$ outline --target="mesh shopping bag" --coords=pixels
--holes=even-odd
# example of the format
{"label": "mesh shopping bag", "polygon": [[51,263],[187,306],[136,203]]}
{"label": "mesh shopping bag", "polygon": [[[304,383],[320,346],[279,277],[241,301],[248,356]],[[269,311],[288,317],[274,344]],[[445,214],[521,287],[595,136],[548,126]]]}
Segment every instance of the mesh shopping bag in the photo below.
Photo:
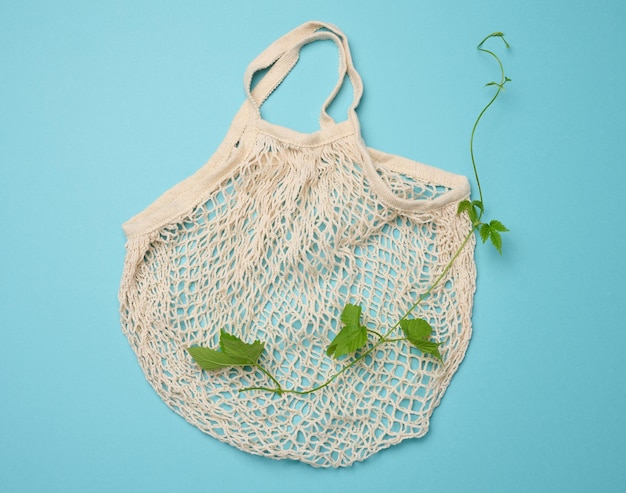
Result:
{"label": "mesh shopping bag", "polygon": [[[310,21],[277,40],[252,62],[245,75],[246,99],[218,150],[199,171],[164,194],[148,208],[124,224],[127,252],[120,294],[122,327],[150,384],[169,407],[204,432],[245,451],[274,458],[291,458],[321,467],[350,465],[407,438],[422,436],[427,432],[431,415],[464,356],[471,336],[471,310],[475,286],[474,243],[473,235],[447,272],[443,272],[473,227],[466,214],[456,215],[458,203],[470,196],[467,178],[364,146],[356,110],[364,88],[353,64],[346,36],[334,25]],[[285,389],[305,391],[317,387],[347,365],[345,358],[335,359],[325,353],[329,343],[341,327],[341,311],[347,303],[362,306],[362,323],[369,328],[390,327],[445,273],[444,277],[414,311],[433,327],[432,340],[440,343],[441,362],[404,341],[381,345],[322,388],[310,393],[240,392],[242,388],[269,386],[268,376],[256,367],[236,366],[206,372],[195,363],[187,350],[194,346],[219,347],[221,329],[249,343],[260,340],[266,345],[260,359]],[[339,47],[339,82],[321,110],[320,131],[303,133],[265,121],[259,108],[295,66],[302,46],[318,40],[331,40]],[[355,93],[345,121],[336,123],[326,111],[347,76]],[[267,68],[262,79],[252,88],[253,75]]]}

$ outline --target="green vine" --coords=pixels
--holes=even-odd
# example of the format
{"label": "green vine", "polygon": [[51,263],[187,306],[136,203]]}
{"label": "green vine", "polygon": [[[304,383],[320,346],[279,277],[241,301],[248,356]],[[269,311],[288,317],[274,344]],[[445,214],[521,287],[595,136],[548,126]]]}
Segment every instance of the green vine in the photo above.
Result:
{"label": "green vine", "polygon": [[[370,347],[333,374],[323,383],[307,390],[285,389],[272,373],[260,363],[259,359],[266,345],[258,340],[250,344],[223,330],[220,334],[219,350],[195,346],[187,350],[197,364],[205,370],[216,370],[231,367],[249,367],[262,371],[275,386],[254,386],[242,388],[239,392],[262,391],[283,395],[288,393],[302,395],[310,394],[325,388],[341,375],[364,359],[383,344],[408,341],[424,354],[443,365],[443,360],[439,351],[440,342],[435,342],[430,340],[434,328],[425,320],[418,318],[409,318],[414,311],[444,279],[475,232],[478,233],[483,243],[489,240],[501,255],[502,241],[501,234],[509,230],[499,221],[494,219],[488,222],[482,220],[485,210],[482,190],[474,154],[474,140],[477,127],[485,113],[504,89],[505,84],[511,81],[505,74],[501,60],[495,53],[482,47],[489,38],[500,38],[508,49],[509,45],[501,32],[495,32],[486,37],[478,44],[477,49],[493,57],[499,65],[501,77],[499,82],[489,82],[485,86],[496,86],[496,92],[479,114],[472,128],[470,140],[470,154],[480,200],[464,200],[458,204],[457,214],[467,213],[472,224],[472,228],[441,273],[431,285],[393,326],[383,333],[368,328],[361,324],[361,305],[346,304],[340,316],[343,326],[327,347],[326,354],[335,358],[350,355],[363,348],[369,342],[368,333],[378,338]],[[402,333],[392,337],[399,327]]]}

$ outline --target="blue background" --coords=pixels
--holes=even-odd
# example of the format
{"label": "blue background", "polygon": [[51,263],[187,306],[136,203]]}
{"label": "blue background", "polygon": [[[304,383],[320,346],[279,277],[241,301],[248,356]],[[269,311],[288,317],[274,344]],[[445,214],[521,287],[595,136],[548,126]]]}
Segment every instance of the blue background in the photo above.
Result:
{"label": "blue background", "polygon": [[[268,491],[626,492],[625,222],[626,142],[626,3],[620,1],[576,2],[563,0],[402,2],[356,1],[19,2],[0,1],[0,217],[2,221],[0,316],[0,492]],[[311,18],[336,23],[347,33],[367,92],[359,109],[365,140],[371,146],[470,176],[468,141],[473,120],[492,93],[483,84],[498,77],[497,65],[474,48],[487,33],[504,30],[512,46],[508,51],[495,41],[489,45],[500,53],[512,82],[478,129],[476,149],[489,216],[501,219],[509,228],[502,257],[486,246],[477,250],[479,277],[473,321],[475,332],[468,354],[423,439],[409,440],[345,470],[317,470],[303,464],[253,457],[204,435],[166,408],[147,383],[119,327],[117,292],[125,252],[121,223],[201,166],[215,150],[244,97],[241,78],[248,63],[274,39]],[[305,48],[301,63],[264,109],[267,119],[305,131],[315,130],[319,106],[335,83],[336,51],[328,42]]]}

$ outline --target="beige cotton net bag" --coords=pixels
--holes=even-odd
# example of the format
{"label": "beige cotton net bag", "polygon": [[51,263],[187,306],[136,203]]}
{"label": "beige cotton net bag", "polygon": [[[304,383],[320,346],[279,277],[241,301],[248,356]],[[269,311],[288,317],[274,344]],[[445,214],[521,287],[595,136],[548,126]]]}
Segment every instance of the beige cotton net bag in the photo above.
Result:
{"label": "beige cotton net bag", "polygon": [[[381,332],[394,325],[412,304],[433,284],[472,228],[466,215],[456,215],[458,202],[469,197],[468,179],[400,157],[367,148],[362,140],[356,111],[362,92],[362,82],[353,65],[346,37],[336,26],[310,21],[280,38],[252,62],[245,75],[247,97],[219,149],[199,171],[163,195],[147,209],[123,225],[129,242],[120,292],[122,327],[149,382],[168,406],[205,433],[245,451],[277,459],[290,458],[321,467],[350,465],[405,439],[425,435],[430,417],[464,356],[471,336],[471,311],[475,284],[474,245],[472,237],[444,279],[416,309],[415,316],[428,320],[434,329],[432,340],[439,342],[444,365],[405,342],[384,344],[324,388],[307,395],[238,390],[248,386],[270,386],[267,376],[255,368],[237,367],[203,372],[186,351],[194,345],[217,348],[221,328],[250,343],[258,339],[266,344],[259,361],[288,389],[306,390],[323,383],[355,356],[334,359],[326,355],[326,347],[341,327],[340,314],[347,302],[363,306],[362,323]],[[309,135],[269,123],[261,118],[260,106],[295,66],[302,46],[317,40],[331,40],[340,48],[339,82],[321,110],[320,130]],[[355,94],[346,121],[336,123],[325,111],[348,76]],[[251,89],[252,75],[268,68],[262,79]]]}

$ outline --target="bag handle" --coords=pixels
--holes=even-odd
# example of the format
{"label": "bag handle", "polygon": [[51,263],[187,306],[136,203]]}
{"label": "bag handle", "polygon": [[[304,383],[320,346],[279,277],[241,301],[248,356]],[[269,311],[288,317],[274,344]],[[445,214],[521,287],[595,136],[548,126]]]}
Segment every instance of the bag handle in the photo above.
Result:
{"label": "bag handle", "polygon": [[[339,71],[339,81],[322,107],[320,122],[322,128],[335,122],[325,111],[338,93],[347,74],[353,86],[354,98],[348,110],[348,118],[354,130],[357,147],[362,158],[363,172],[370,182],[372,189],[389,205],[398,209],[428,211],[457,200],[460,200],[469,193],[469,184],[464,177],[456,180],[452,190],[438,197],[427,201],[419,199],[405,199],[395,194],[380,176],[373,162],[371,154],[362,138],[359,119],[355,111],[362,97],[363,87],[361,79],[353,64],[347,38],[343,32],[336,26],[317,21],[311,21],[302,25],[283,36],[273,43],[250,64],[244,76],[244,83],[249,102],[252,106],[250,116],[254,116],[255,109],[257,118],[261,118],[260,109],[261,105],[280,84],[294,67],[298,60],[300,51],[303,46],[317,40],[330,39],[338,46],[340,58]],[[252,78],[257,71],[269,69],[253,90],[251,86]]]}
{"label": "bag handle", "polygon": [[[293,69],[299,58],[300,51],[305,45],[315,41],[328,39],[333,41],[338,47],[340,60],[338,72],[339,78],[338,82],[328,98],[323,104],[320,116],[320,123],[322,127],[332,124],[334,120],[327,113],[328,107],[337,95],[347,74],[353,87],[354,98],[348,112],[356,116],[355,110],[359,103],[363,92],[362,82],[360,76],[354,67],[346,35],[337,26],[317,21],[311,21],[300,26],[278,39],[251,62],[246,71],[244,78],[245,90],[249,100],[260,118],[260,108],[263,103]],[[268,71],[252,90],[251,86],[254,73],[269,68]]]}

